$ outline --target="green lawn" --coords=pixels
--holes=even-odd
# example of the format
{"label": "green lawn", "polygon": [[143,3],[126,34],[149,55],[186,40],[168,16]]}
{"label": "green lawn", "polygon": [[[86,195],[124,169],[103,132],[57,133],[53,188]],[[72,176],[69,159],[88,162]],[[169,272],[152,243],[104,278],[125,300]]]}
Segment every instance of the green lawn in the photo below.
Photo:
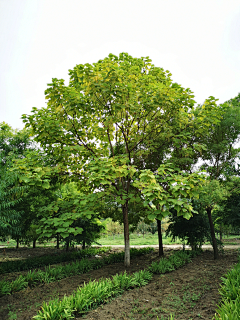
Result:
{"label": "green lawn", "polygon": [[[138,236],[137,234],[130,234],[130,245],[158,245],[158,237],[156,232],[153,236],[151,233],[149,233],[144,235],[144,239],[142,235]],[[124,245],[124,239],[123,234],[119,234],[121,235],[109,236],[102,237],[96,241],[102,245]],[[168,238],[163,236],[163,244],[183,244],[178,240],[174,242],[171,241],[171,238]]]}
{"label": "green lawn", "polygon": [[[144,239],[141,233],[140,235],[131,233],[130,236],[130,245],[158,245],[158,240],[157,234],[156,232],[153,236],[151,233],[144,234]],[[110,235],[102,237],[96,241],[98,242],[92,244],[110,245],[124,245],[124,239],[123,234],[119,234],[114,236]],[[175,241],[171,241],[171,237],[165,237],[165,235],[163,235],[163,244],[182,244],[182,242],[178,239]],[[8,241],[4,242],[0,242],[0,246],[1,245],[9,247],[16,247],[16,241],[11,239]],[[53,247],[57,244],[53,241],[50,241],[50,242],[42,244],[37,243],[37,247],[47,247],[51,246]],[[236,235],[232,235],[228,236],[224,236],[223,240],[224,239],[233,239],[233,242],[227,244],[238,244],[234,242],[234,238],[239,238],[240,237]],[[207,244],[211,244],[208,242],[204,243]],[[31,243],[30,246],[32,245]],[[21,247],[23,246],[22,244]]]}

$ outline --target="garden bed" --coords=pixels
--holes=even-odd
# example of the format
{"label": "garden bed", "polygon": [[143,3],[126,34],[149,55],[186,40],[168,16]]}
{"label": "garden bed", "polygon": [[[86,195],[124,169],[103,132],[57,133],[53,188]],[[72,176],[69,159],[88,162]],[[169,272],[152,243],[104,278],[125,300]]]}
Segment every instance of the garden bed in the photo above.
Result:
{"label": "garden bed", "polygon": [[[131,319],[167,319],[170,314],[175,314],[175,320],[185,319],[212,319],[215,313],[216,307],[220,300],[220,295],[218,291],[221,281],[221,276],[237,262],[238,251],[233,250],[227,252],[217,261],[213,261],[213,252],[204,252],[201,256],[194,258],[192,262],[177,270],[164,275],[155,275],[148,285],[140,288],[127,291],[120,296],[77,319]],[[91,279],[109,278],[117,273],[126,271],[122,262],[106,266],[99,269],[91,271],[86,274],[75,276],[52,283],[39,286],[31,289],[29,288],[11,295],[0,298],[0,320],[11,319],[26,320],[31,319],[36,314],[43,302],[59,297],[61,301],[65,294],[69,295],[85,282],[86,283]],[[129,274],[143,269],[147,267],[154,261],[158,261],[157,251],[156,251],[145,256],[141,256],[131,260],[131,267],[126,270]],[[167,257],[171,251],[165,251]]]}

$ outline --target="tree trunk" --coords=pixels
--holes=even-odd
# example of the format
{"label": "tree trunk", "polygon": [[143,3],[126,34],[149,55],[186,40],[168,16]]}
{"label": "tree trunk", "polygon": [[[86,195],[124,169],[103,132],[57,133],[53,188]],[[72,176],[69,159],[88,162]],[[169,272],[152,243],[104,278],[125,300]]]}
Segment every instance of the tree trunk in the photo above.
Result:
{"label": "tree trunk", "polygon": [[19,239],[17,237],[17,239],[16,242],[17,240],[16,249],[20,248],[19,247]]}
{"label": "tree trunk", "polygon": [[69,249],[69,240],[67,240],[66,243],[66,250],[68,253]]}
{"label": "tree trunk", "polygon": [[85,249],[86,247],[86,242],[84,240],[82,243],[82,249]]}
{"label": "tree trunk", "polygon": [[164,255],[163,248],[162,236],[161,225],[161,220],[155,219],[157,220],[158,234],[159,250],[159,256],[163,256]]}
{"label": "tree trunk", "polygon": [[207,208],[207,212],[209,221],[210,228],[212,241],[214,253],[214,259],[218,259],[219,257],[218,249],[215,235],[214,227],[211,214],[212,209],[211,208]]}
{"label": "tree trunk", "polygon": [[33,248],[36,248],[36,240],[33,240]]}
{"label": "tree trunk", "polygon": [[222,230],[222,226],[220,226],[220,241],[222,241],[223,234]]}
{"label": "tree trunk", "polygon": [[56,248],[59,249],[60,241],[60,237],[58,232],[57,235],[57,241]]}
{"label": "tree trunk", "polygon": [[130,265],[130,248],[129,235],[129,231],[128,214],[128,203],[126,202],[123,206],[122,204],[122,209],[124,225],[124,236],[125,252],[124,263],[125,267],[129,267]]}

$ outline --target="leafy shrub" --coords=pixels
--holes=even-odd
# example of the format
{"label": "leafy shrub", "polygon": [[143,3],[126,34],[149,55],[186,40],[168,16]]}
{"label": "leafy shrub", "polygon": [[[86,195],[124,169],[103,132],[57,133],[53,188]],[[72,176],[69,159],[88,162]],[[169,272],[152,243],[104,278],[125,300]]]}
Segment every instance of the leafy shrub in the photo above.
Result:
{"label": "leafy shrub", "polygon": [[188,220],[181,216],[178,216],[176,210],[172,210],[172,215],[169,220],[170,223],[166,232],[166,236],[171,236],[173,240],[180,239],[184,242],[185,241],[191,246],[192,250],[196,250],[197,248],[201,248],[202,244],[207,240],[211,240],[209,225],[206,215],[203,214],[198,206],[200,205],[196,201],[192,203],[195,210],[199,211],[198,215],[194,212],[192,217]]}
{"label": "leafy shrub", "polygon": [[[102,259],[94,260],[83,259],[79,261],[62,266],[62,265],[54,267],[49,266],[45,267],[45,271],[38,270],[29,271],[25,276],[21,276],[11,283],[4,285],[8,282],[3,281],[2,284],[0,282],[0,296],[12,293],[23,289],[28,286],[28,285],[32,287],[37,285],[41,283],[48,283],[63,279],[74,275],[81,274],[85,273],[91,270],[98,269],[105,265],[123,261],[124,259],[124,252],[110,254],[108,257],[103,257]],[[154,250],[153,248],[142,248],[138,249],[130,250],[132,257],[141,255],[146,254]],[[11,288],[8,290],[7,288]]]}
{"label": "leafy shrub", "polygon": [[[49,302],[49,304],[44,303],[41,309],[33,319],[40,320],[44,320],[67,319],[64,312],[68,312],[69,320],[74,313],[84,313],[94,308],[100,304],[105,303],[108,299],[120,294],[125,290],[136,287],[140,287],[146,285],[152,278],[152,271],[154,263],[153,263],[148,270],[142,270],[131,275],[127,275],[126,272],[113,276],[112,279],[102,279],[97,282],[95,280],[83,285],[84,286],[78,288],[74,294],[68,297],[65,296],[61,302],[57,299]],[[176,252],[171,259],[161,259],[158,265],[167,266],[168,270],[174,270],[173,263],[180,264],[180,260],[184,264],[191,261],[191,257],[195,255],[190,252]],[[161,267],[157,266],[158,274]],[[50,307],[51,305],[52,314],[50,317]],[[134,253],[138,254],[141,249]],[[199,255],[199,252],[195,253]],[[172,315],[170,319],[173,319]],[[66,305],[66,308],[63,306]]]}
{"label": "leafy shrub", "polygon": [[240,319],[240,261],[235,267],[228,272],[225,276],[221,278],[223,282],[223,284],[220,289],[219,291],[222,297],[222,301],[220,305],[217,310],[217,314],[215,315],[215,319],[218,320],[233,320]]}
{"label": "leafy shrub", "polygon": [[83,258],[89,257],[100,253],[107,252],[110,250],[110,247],[104,247],[102,248],[90,248],[82,250],[66,253],[66,252],[60,255],[55,256],[53,255],[49,256],[51,255],[40,257],[36,257],[23,260],[18,260],[12,261],[2,262],[0,266],[0,274],[23,271],[41,267],[54,264],[71,261],[77,260]]}
{"label": "leafy shrub", "polygon": [[164,258],[157,262],[153,262],[151,266],[150,267],[150,271],[156,274],[165,274],[163,273],[174,271],[175,269],[172,263],[165,258]]}
{"label": "leafy shrub", "polygon": [[0,296],[7,295],[7,294],[11,294],[11,283],[7,282],[3,280],[1,281],[0,282]]}
{"label": "leafy shrub", "polygon": [[201,253],[199,252],[201,251],[177,251],[171,256],[167,259],[168,258],[163,258],[158,262],[153,262],[149,268],[150,271],[157,274],[163,274],[167,272],[171,272],[187,263],[191,262],[191,257],[195,256]]}
{"label": "leafy shrub", "polygon": [[[72,295],[68,297],[65,296],[63,300],[59,301],[58,299],[50,301],[48,304],[44,303],[41,309],[38,313],[33,319],[39,320],[43,320],[47,319],[52,320],[63,319],[70,319],[74,311],[80,313],[86,312],[94,308],[100,304],[106,302],[110,298],[120,294],[125,290],[139,286],[145,285],[150,281],[152,276],[150,272],[146,270],[142,270],[142,271],[135,273],[132,275],[127,275],[125,271],[123,274],[116,275],[110,279],[100,279],[98,282],[94,280],[78,288],[76,292]],[[66,316],[67,313],[68,318]]]}

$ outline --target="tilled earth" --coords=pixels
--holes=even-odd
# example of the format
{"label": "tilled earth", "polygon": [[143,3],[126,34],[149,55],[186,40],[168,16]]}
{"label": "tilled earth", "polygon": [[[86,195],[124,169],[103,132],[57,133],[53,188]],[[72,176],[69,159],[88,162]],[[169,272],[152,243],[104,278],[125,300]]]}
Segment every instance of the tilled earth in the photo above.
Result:
{"label": "tilled earth", "polygon": [[[225,254],[221,256],[219,260],[213,260],[213,251],[206,251],[201,255],[193,259],[192,262],[173,272],[163,275],[155,275],[149,284],[143,287],[130,290],[92,311],[82,316],[76,314],[75,319],[89,319],[103,320],[108,319],[112,320],[121,319],[152,319],[167,320],[170,314],[174,314],[174,320],[201,319],[212,319],[216,311],[216,307],[220,300],[220,296],[218,290],[222,282],[221,278],[238,260],[238,254],[237,250],[225,250]],[[37,312],[44,301],[48,301],[58,297],[62,299],[64,295],[69,295],[85,282],[90,280],[110,277],[125,270],[123,263],[116,263],[87,273],[82,275],[72,277],[48,284],[44,284],[34,288],[28,288],[12,295],[0,298],[0,320],[14,319],[21,320],[26,320],[31,319]],[[132,273],[148,267],[152,262],[159,260],[157,249],[153,253],[133,259],[131,261],[131,267],[126,269],[128,273]],[[169,255],[172,250],[165,250],[165,256]],[[28,249],[31,254],[34,249]],[[51,249],[47,249],[47,255]],[[13,274],[9,275],[11,279]],[[9,255],[6,248],[6,253]]]}

